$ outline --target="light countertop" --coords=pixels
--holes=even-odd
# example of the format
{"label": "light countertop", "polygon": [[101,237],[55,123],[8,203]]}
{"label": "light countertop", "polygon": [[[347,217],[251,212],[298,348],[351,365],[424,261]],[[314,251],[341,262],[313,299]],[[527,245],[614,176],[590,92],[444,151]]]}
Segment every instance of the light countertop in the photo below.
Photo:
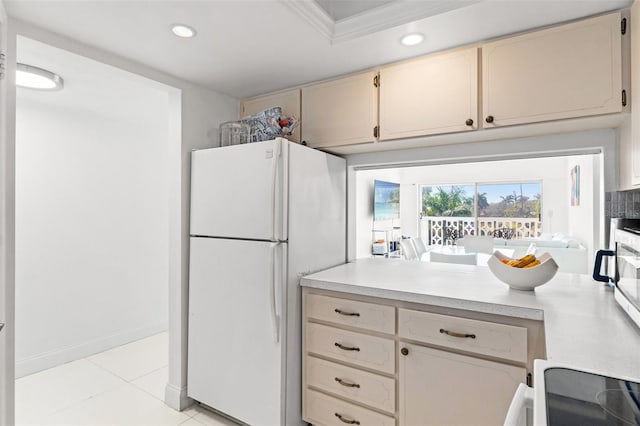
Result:
{"label": "light countertop", "polygon": [[640,331],[616,303],[611,289],[585,275],[558,273],[550,282],[531,291],[512,290],[494,276],[487,267],[373,258],[359,260],[304,277],[301,281],[302,286],[367,296],[529,319],[544,321],[547,359],[616,376],[624,376],[640,380]]}

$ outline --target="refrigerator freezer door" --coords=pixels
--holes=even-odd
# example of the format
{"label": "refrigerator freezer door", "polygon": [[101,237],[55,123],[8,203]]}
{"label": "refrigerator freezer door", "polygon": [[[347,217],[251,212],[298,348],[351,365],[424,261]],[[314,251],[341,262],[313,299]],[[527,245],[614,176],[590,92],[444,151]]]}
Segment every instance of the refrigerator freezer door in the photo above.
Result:
{"label": "refrigerator freezer door", "polygon": [[281,317],[286,251],[286,244],[256,241],[230,240],[214,238],[191,238],[190,271],[188,360],[188,396],[250,425],[283,425],[283,385],[284,381],[282,327]]}
{"label": "refrigerator freezer door", "polygon": [[195,151],[192,154],[191,199],[191,235],[276,241],[287,239],[286,230],[286,216],[288,165],[288,141],[281,139],[276,140]]}

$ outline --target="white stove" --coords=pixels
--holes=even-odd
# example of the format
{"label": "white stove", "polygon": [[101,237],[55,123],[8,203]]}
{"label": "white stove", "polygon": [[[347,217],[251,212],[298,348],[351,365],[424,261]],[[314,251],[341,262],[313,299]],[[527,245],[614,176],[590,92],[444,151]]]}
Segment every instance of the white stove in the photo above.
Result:
{"label": "white stove", "polygon": [[521,384],[514,397],[505,421],[505,426],[522,426],[530,424],[537,426],[617,426],[640,425],[640,383],[635,379],[620,377],[614,377],[598,372],[576,368],[572,366],[544,360],[535,360],[534,365],[534,389]]}

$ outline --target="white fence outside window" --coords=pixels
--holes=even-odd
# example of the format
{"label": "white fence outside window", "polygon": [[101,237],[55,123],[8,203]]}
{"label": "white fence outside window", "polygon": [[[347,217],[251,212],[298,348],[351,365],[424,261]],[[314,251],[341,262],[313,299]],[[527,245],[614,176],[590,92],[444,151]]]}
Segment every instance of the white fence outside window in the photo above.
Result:
{"label": "white fence outside window", "polygon": [[471,217],[423,217],[420,221],[420,237],[430,245],[454,245],[457,239],[462,238],[466,235],[477,235],[500,236],[507,238],[530,238],[540,237],[542,230],[542,222],[535,218],[489,217],[481,217],[477,218]]}

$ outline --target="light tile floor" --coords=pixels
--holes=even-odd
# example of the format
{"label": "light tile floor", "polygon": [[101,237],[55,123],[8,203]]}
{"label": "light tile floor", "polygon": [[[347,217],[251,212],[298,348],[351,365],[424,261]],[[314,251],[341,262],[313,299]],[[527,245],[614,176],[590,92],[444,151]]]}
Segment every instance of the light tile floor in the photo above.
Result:
{"label": "light tile floor", "polygon": [[164,404],[164,391],[168,375],[168,337],[165,332],[85,358],[24,377],[16,380],[16,425],[69,425],[96,426],[100,425],[163,426],[231,426],[235,424],[197,405],[193,406],[182,412],[175,411]]}

